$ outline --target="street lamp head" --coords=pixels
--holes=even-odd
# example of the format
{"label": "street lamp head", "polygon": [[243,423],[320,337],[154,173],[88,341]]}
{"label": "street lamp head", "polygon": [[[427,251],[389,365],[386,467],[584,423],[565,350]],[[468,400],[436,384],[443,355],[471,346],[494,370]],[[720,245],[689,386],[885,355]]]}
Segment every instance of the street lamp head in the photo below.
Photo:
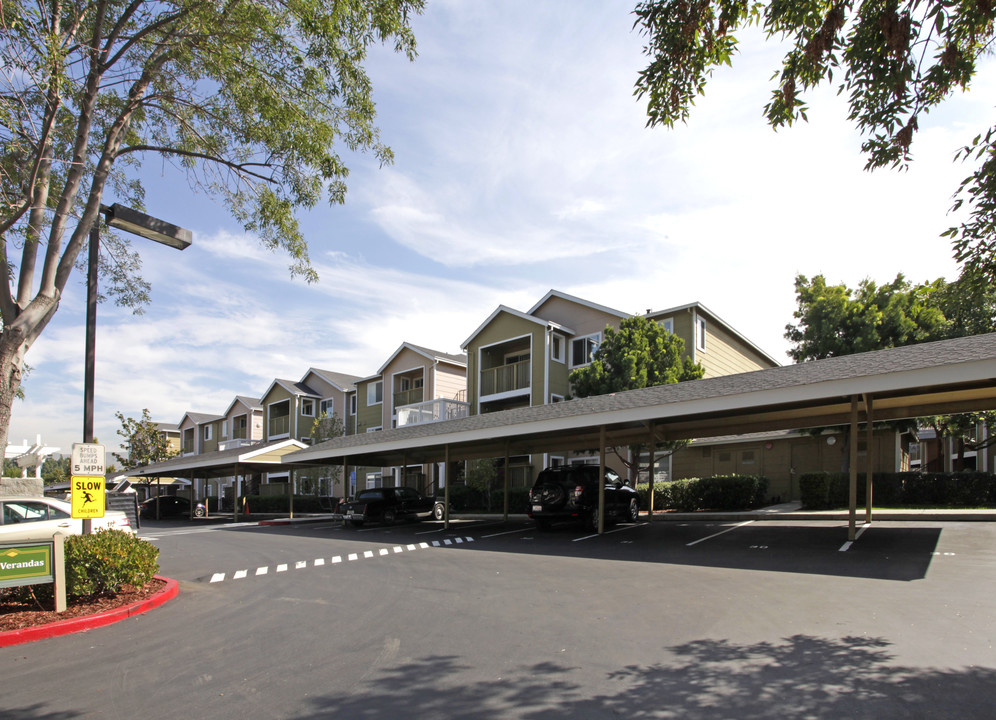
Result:
{"label": "street lamp head", "polygon": [[190,230],[176,226],[163,220],[150,216],[116,203],[110,206],[101,206],[101,210],[105,215],[109,226],[120,229],[177,249],[184,250],[192,244],[192,234]]}

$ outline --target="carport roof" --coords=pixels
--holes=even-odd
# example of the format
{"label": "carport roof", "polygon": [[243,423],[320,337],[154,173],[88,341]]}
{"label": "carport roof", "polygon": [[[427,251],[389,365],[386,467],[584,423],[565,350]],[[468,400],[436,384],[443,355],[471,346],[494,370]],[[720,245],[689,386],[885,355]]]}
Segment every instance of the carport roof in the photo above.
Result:
{"label": "carport roof", "polygon": [[695,438],[848,423],[852,397],[872,396],[875,420],[894,419],[996,408],[996,333],[827,359],[744,373],[492,413],[338,438],[285,455],[283,464],[309,464],[347,461],[351,465],[388,466],[402,463],[438,462],[448,455],[452,460],[598,448],[601,428],[605,429],[607,446],[619,446],[648,441],[651,423],[657,440]]}
{"label": "carport roof", "polygon": [[252,445],[195,455],[180,456],[144,467],[127,470],[127,476],[132,477],[182,476],[186,474],[193,474],[197,477],[225,477],[233,475],[237,466],[240,471],[258,470],[271,471],[282,469],[281,460],[287,454],[308,446],[296,440],[288,439],[269,444],[259,443]]}

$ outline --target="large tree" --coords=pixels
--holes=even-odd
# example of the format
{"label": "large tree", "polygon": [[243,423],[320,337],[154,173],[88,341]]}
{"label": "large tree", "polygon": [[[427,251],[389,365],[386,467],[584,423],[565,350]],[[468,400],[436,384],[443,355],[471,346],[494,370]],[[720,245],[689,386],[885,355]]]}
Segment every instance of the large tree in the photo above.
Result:
{"label": "large tree", "polygon": [[913,285],[900,274],[892,282],[880,285],[869,279],[862,280],[855,290],[842,284],[828,285],[822,274],[809,279],[799,274],[795,280],[797,308],[793,315],[797,322],[786,326],[785,337],[795,345],[787,353],[797,362],[832,357],[880,349],[903,346],[950,336],[950,325],[938,304],[947,285],[941,279],[929,284]]}
{"label": "large tree", "polygon": [[[743,0],[644,0],[635,7],[636,25],[646,38],[645,51],[651,61],[638,77],[636,95],[648,98],[649,125],[671,125],[687,119],[696,96],[704,94],[707,80],[717,66],[731,64],[738,48],[737,30],[759,25],[769,37],[788,41],[789,48],[764,113],[775,129],[806,118],[805,92],[823,83],[834,83],[849,100],[850,118],[864,137],[862,148],[867,158],[866,168],[905,168],[912,158],[911,148],[921,117],[937,107],[959,89],[967,89],[994,39],[995,3],[898,0],[801,0],[754,2]],[[996,127],[978,129],[979,135],[956,154],[976,167],[957,190],[953,207],[968,206],[968,220],[944,233],[952,239],[956,259],[978,268],[985,281],[996,279]]]}
{"label": "large tree", "polygon": [[[618,329],[607,325],[602,339],[589,364],[572,371],[570,378],[573,397],[586,397],[698,379],[704,375],[704,368],[684,354],[684,340],[668,331],[660,324],[641,316],[632,316],[621,321]],[[653,447],[648,472],[652,479],[655,453],[672,454],[687,445],[689,441],[662,441]],[[614,452],[631,471],[637,470],[640,456],[650,443],[631,446],[628,458],[613,447]]]}
{"label": "large tree", "polygon": [[[415,54],[409,16],[422,10],[422,0],[3,0],[0,12],[0,270],[9,281],[0,294],[0,445],[6,444],[12,400],[21,383],[25,354],[50,322],[94,223],[101,222],[100,207],[105,197],[142,209],[143,193],[136,168],[149,154],[186,172],[190,183],[221,198],[238,221],[267,247],[289,253],[292,273],[315,279],[295,213],[324,199],[343,202],[347,169],[340,151],[370,151],[383,163],[392,159],[374,127],[374,107],[364,61],[371,44],[388,42],[411,59]],[[133,307],[147,300],[147,286],[133,274],[139,264],[126,239],[103,233],[101,267],[113,277],[103,285]]]}
{"label": "large tree", "polygon": [[143,409],[141,417],[137,419],[125,416],[119,411],[114,414],[122,425],[116,432],[122,438],[121,445],[124,453],[112,452],[113,456],[120,462],[125,469],[144,467],[165,460],[178,454],[179,451],[171,446],[167,434],[163,432],[158,423],[152,420],[149,410]]}

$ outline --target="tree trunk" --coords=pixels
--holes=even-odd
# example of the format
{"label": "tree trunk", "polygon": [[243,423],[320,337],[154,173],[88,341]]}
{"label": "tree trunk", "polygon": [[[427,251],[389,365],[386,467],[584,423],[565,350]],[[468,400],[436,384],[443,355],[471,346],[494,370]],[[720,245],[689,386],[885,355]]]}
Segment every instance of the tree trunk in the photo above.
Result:
{"label": "tree trunk", "polygon": [[24,354],[23,345],[14,341],[12,335],[9,331],[5,331],[0,337],[0,443],[3,448],[7,447],[13,403],[21,384],[24,361]]}

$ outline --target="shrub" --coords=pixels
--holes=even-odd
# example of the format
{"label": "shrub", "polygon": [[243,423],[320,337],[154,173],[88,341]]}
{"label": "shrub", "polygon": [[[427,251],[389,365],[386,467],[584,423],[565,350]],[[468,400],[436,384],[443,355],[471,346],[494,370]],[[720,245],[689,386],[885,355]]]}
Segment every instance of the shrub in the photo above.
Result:
{"label": "shrub", "polygon": [[[665,482],[656,482],[654,488],[655,498],[654,509],[671,509],[683,512],[691,512],[699,510],[710,510],[729,511],[753,508],[763,505],[767,497],[768,479],[760,476],[733,475],[702,478],[690,478]],[[648,507],[647,486],[643,485],[638,488],[643,508]]]}
{"label": "shrub", "polygon": [[77,535],[68,537],[65,542],[65,554],[67,589],[67,597],[75,597],[115,593],[125,585],[141,587],[151,580],[158,570],[158,547],[121,530],[107,529],[88,535]]}
{"label": "shrub", "polygon": [[[247,503],[249,512],[262,514],[277,513],[289,513],[289,499],[287,495],[274,495],[270,496],[250,495],[239,497],[239,506],[240,512],[245,510]],[[327,513],[338,504],[338,498],[323,497],[319,498],[312,495],[294,495],[294,511],[302,513]]]}
{"label": "shrub", "polygon": [[[975,507],[996,505],[996,479],[993,475],[978,472],[926,473],[907,472],[903,473],[873,473],[873,504],[880,507]],[[821,473],[806,473],[800,477],[800,489],[803,508],[818,510],[847,508],[849,504],[849,475],[842,473]],[[863,472],[857,475],[857,505],[864,508],[866,495],[866,478]]]}

